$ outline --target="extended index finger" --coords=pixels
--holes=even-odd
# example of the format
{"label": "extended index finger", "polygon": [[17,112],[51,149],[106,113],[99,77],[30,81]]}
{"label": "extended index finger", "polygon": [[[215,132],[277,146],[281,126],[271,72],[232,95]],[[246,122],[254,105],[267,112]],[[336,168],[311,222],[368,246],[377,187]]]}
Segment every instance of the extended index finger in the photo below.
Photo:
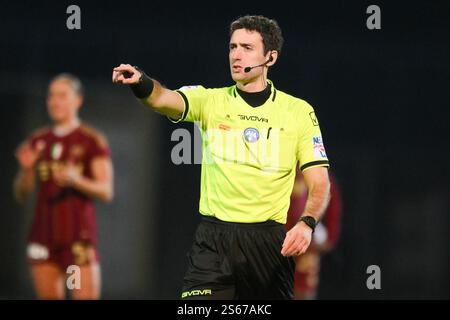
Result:
{"label": "extended index finger", "polygon": [[113,70],[116,71],[122,71],[120,72],[127,71],[133,71],[135,70],[133,66],[129,65],[122,64],[119,66],[114,68]]}

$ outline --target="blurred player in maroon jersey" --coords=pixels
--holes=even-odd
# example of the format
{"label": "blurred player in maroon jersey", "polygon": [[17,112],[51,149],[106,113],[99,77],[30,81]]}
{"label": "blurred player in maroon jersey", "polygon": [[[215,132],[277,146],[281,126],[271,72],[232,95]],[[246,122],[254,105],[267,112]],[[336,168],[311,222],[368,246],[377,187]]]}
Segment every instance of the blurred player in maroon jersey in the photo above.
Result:
{"label": "blurred player in maroon jersey", "polygon": [[[341,204],[341,196],[335,178],[330,171],[330,200],[329,205],[320,222],[316,227],[310,246],[304,254],[296,258],[296,266],[294,288],[294,298],[298,300],[308,299],[308,300],[316,298],[319,281],[321,255],[333,249],[337,243],[339,236],[340,228]],[[291,229],[297,222],[303,212],[307,198],[308,192],[301,173],[297,172],[288,213],[286,226],[287,230]]]}
{"label": "blurred player in maroon jersey", "polygon": [[39,187],[34,218],[28,240],[27,253],[38,298],[43,299],[65,299],[66,273],[68,266],[73,265],[80,267],[80,289],[71,289],[72,299],[98,299],[100,295],[100,269],[97,248],[95,210],[93,200],[111,201],[113,193],[113,171],[107,139],[97,131],[80,122],[78,111],[83,101],[83,89],[79,79],[69,74],[62,74],[55,77],[50,83],[48,88],[47,107],[49,115],[53,123],[51,127],[40,129],[35,132],[18,147],[16,155],[20,168],[14,183],[15,198],[23,202],[33,190],[37,178]]}

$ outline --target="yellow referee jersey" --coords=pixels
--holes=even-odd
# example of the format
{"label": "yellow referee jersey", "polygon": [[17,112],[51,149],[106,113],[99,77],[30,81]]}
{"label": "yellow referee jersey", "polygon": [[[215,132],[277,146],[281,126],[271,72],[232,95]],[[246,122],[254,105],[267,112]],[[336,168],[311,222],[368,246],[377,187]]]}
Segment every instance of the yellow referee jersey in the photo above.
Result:
{"label": "yellow referee jersey", "polygon": [[261,222],[271,220],[285,224],[298,161],[302,171],[319,166],[329,166],[318,122],[313,109],[308,103],[278,90],[270,82],[272,91],[270,97],[262,106],[254,107],[247,104],[238,93],[235,86],[223,88],[207,89],[201,86],[184,87],[177,91],[183,98],[185,109],[180,121],[196,122],[202,133],[202,155],[200,213],[206,216],[214,216],[223,221],[247,223]]}

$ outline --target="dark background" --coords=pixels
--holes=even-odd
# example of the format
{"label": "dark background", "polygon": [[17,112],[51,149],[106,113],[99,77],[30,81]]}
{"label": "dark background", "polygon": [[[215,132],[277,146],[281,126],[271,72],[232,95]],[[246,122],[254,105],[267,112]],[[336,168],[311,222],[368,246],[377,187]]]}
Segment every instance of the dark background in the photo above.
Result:
{"label": "dark background", "polygon": [[[450,299],[450,221],[449,116],[450,36],[449,5],[444,1],[375,1],[323,1],[277,2],[241,1],[220,3],[128,1],[62,1],[54,2],[16,1],[2,4],[0,12],[0,102],[0,180],[0,299],[34,298],[25,257],[25,241],[32,213],[31,201],[25,208],[14,202],[11,185],[18,166],[13,156],[16,147],[32,130],[46,124],[45,93],[49,78],[65,70],[78,75],[87,86],[87,94],[81,117],[106,133],[110,141],[115,169],[116,199],[109,205],[98,204],[99,235],[103,278],[103,297],[107,299],[174,299],[178,297],[187,252],[198,220],[198,204],[200,184],[200,165],[172,165],[170,154],[175,142],[171,141],[171,133],[178,128],[194,129],[191,124],[174,125],[138,104],[127,88],[115,86],[110,81],[112,68],[121,63],[136,64],[171,89],[190,84],[218,87],[232,85],[228,64],[228,25],[237,17],[246,14],[262,14],[278,20],[286,42],[280,59],[269,75],[279,89],[305,99],[315,107],[334,172],[342,189],[343,199],[342,235],[338,247],[323,259],[319,299]],[[80,5],[82,30],[66,29],[66,8],[72,4]],[[381,7],[381,30],[368,30],[366,9],[372,3]],[[381,290],[367,290],[368,265],[378,265],[381,269]]]}

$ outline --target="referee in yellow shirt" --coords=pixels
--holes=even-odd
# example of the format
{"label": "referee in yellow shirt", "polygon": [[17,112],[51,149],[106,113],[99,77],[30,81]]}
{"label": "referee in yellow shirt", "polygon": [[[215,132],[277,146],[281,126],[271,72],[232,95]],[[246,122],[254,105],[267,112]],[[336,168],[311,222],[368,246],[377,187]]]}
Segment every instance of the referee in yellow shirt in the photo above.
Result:
{"label": "referee in yellow shirt", "polygon": [[[276,21],[260,16],[244,16],[233,22],[230,27],[229,58],[231,75],[236,85],[222,88],[208,89],[201,86],[189,86],[174,91],[166,88],[139,69],[128,64],[123,64],[113,69],[113,82],[129,85],[137,98],[156,112],[166,115],[172,122],[187,121],[197,123],[202,133],[203,156],[202,161],[200,211],[202,218],[196,232],[194,242],[188,256],[188,266],[183,282],[181,299],[293,299],[294,257],[303,254],[309,246],[315,226],[328,204],[329,194],[328,162],[318,122],[313,109],[307,102],[276,89],[274,83],[267,78],[268,69],[276,63],[281,51],[283,40],[281,30]],[[296,226],[286,233],[285,226],[297,165],[299,165],[308,188],[308,198],[305,210]]]}

